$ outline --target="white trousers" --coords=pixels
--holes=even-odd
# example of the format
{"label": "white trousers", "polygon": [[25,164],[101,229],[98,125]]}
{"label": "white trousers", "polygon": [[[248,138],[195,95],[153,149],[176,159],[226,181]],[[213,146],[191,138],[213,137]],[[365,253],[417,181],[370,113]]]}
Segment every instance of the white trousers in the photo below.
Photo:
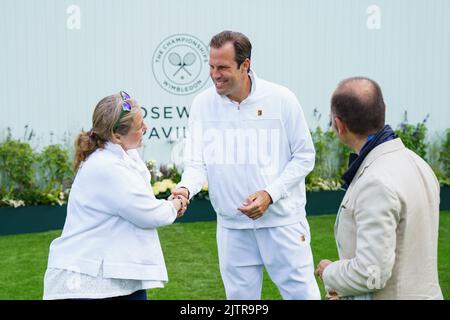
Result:
{"label": "white trousers", "polygon": [[309,226],[305,218],[302,222],[286,226],[255,229],[230,229],[217,225],[217,239],[220,270],[226,293],[227,300],[261,300],[262,280],[262,268],[265,267],[271,279],[275,283],[284,299],[289,300],[316,300],[321,298],[320,293],[314,274],[314,267],[312,253],[310,246],[310,237]]}

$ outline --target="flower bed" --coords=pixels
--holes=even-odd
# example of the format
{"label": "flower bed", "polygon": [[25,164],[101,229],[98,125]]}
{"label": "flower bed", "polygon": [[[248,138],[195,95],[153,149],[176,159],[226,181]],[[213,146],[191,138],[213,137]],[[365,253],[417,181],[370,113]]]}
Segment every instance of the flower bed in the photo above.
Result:
{"label": "flower bed", "polygon": [[[61,206],[29,206],[16,208],[8,207],[0,208],[0,235],[40,232],[62,229],[65,221],[67,208],[65,204]],[[321,191],[317,192],[307,192],[307,200],[306,211],[308,216],[328,214],[335,214],[338,209],[344,193],[343,191]],[[216,219],[216,215],[207,197],[195,197],[184,216],[176,221],[179,223],[194,222],[203,221],[211,221]],[[441,211],[450,210],[450,187],[441,187],[441,203],[440,207]]]}

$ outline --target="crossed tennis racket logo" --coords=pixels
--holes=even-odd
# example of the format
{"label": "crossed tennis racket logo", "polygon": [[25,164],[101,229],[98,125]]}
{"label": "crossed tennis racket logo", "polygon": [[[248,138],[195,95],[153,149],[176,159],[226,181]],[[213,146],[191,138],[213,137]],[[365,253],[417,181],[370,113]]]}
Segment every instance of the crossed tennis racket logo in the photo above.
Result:
{"label": "crossed tennis racket logo", "polygon": [[190,52],[186,53],[183,57],[183,60],[181,57],[178,53],[174,52],[173,52],[169,55],[168,59],[171,65],[178,67],[177,71],[172,75],[175,76],[182,70],[191,77],[192,75],[186,67],[192,66],[195,62],[196,60],[196,56],[194,53]]}

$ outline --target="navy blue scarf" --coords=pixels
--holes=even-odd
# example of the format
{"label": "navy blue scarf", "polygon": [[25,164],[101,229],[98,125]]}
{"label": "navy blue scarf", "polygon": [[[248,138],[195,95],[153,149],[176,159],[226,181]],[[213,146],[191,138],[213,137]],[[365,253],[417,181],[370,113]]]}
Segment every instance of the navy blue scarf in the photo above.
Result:
{"label": "navy blue scarf", "polygon": [[360,166],[366,157],[374,148],[383,143],[397,138],[396,134],[389,125],[385,125],[385,126],[372,136],[369,136],[369,138],[360,151],[359,155],[355,153],[350,154],[349,161],[349,167],[342,177],[344,181],[343,189],[347,190]]}

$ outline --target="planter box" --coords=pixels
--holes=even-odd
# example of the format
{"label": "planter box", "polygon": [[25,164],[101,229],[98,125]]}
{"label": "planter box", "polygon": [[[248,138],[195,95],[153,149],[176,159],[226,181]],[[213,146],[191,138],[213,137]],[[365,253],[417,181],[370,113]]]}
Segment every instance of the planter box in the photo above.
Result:
{"label": "planter box", "polygon": [[[333,214],[337,213],[340,204],[345,193],[344,191],[321,191],[319,192],[307,192],[307,200],[306,209],[307,215],[316,215]],[[201,199],[194,199],[189,206],[188,209],[183,218],[177,220],[180,222],[186,222],[209,221],[216,220],[216,214],[211,204],[208,200]]]}
{"label": "planter box", "polygon": [[51,230],[60,230],[64,225],[66,215],[67,205],[62,206],[32,206],[15,208],[5,207],[0,208],[0,235],[4,235],[26,233],[43,232]]}
{"label": "planter box", "polygon": [[[35,206],[15,208],[6,207],[0,208],[0,235],[6,235],[26,233],[43,232],[53,230],[62,230],[65,221],[67,206]],[[308,216],[328,214],[335,214],[338,210],[340,203],[345,193],[344,191],[322,191],[320,192],[307,192],[307,198],[306,211]],[[212,221],[216,220],[216,215],[209,201],[205,199],[194,199],[191,203],[186,213],[182,218],[177,220],[178,223],[205,221]],[[441,198],[440,211],[450,210],[450,187],[443,187],[440,194]]]}
{"label": "planter box", "polygon": [[187,210],[182,218],[175,220],[181,223],[188,222],[211,221],[216,221],[216,214],[209,200],[203,199],[194,199],[190,203]]}
{"label": "planter box", "polygon": [[444,186],[446,187],[441,187],[440,194],[440,210],[443,211],[449,211],[450,209],[450,187],[448,186]]}
{"label": "planter box", "polygon": [[[31,206],[15,208],[9,207],[0,207],[0,235],[8,235],[28,233],[44,232],[54,230],[62,230],[65,222],[67,211],[67,205],[62,206]],[[216,215],[209,201],[202,199],[194,199],[191,203],[186,213],[181,219],[177,219],[177,223],[204,221],[211,221],[216,220]]]}
{"label": "planter box", "polygon": [[345,191],[322,191],[318,192],[307,192],[306,195],[307,202],[306,205],[306,212],[307,216],[317,215],[332,214],[336,214],[338,211],[341,202],[345,194]]}
{"label": "planter box", "polygon": [[[8,235],[28,233],[44,232],[54,230],[62,230],[65,222],[67,211],[67,205],[61,206],[31,206],[15,208],[9,207],[0,207],[0,235]],[[216,215],[209,201],[201,199],[195,199],[190,205],[187,211],[183,217],[176,221],[181,223],[186,222],[209,221],[216,220]]]}

